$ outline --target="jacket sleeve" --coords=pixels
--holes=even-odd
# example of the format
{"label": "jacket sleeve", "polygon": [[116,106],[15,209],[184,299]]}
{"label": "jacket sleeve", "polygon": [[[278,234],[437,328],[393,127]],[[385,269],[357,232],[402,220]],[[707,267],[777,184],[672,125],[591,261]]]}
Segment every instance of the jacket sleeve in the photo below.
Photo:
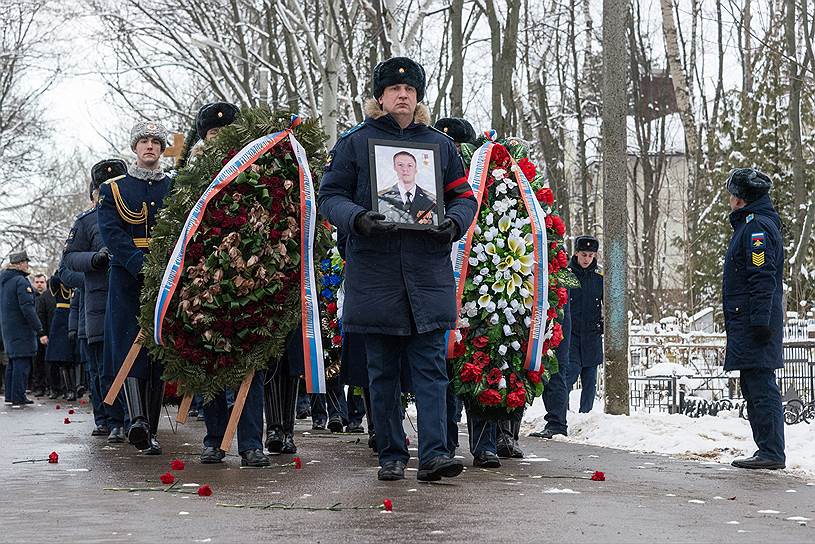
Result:
{"label": "jacket sleeve", "polygon": [[464,168],[453,143],[448,142],[449,148],[447,152],[448,162],[444,171],[444,188],[445,216],[453,220],[459,229],[459,238],[464,236],[472,223],[477,209],[477,203],[472,190],[465,175]]}
{"label": "jacket sleeve", "polygon": [[[90,246],[89,234],[82,220],[77,219],[74,224],[66,241],[60,265],[60,271],[68,269],[78,272],[90,272],[95,270],[92,265],[92,258],[95,253]],[[72,285],[70,287],[82,287]]]}
{"label": "jacket sleeve", "polygon": [[109,183],[104,183],[100,188],[100,202],[97,214],[99,228],[104,244],[109,250],[115,261],[121,265],[135,278],[141,273],[144,257],[142,251],[136,247],[131,236],[126,230],[115,206],[111,188]]}
{"label": "jacket sleeve", "polygon": [[70,300],[70,304],[68,324],[68,331],[71,332],[77,333],[78,329],[79,313],[79,302],[80,298],[77,290],[74,293]]}
{"label": "jacket sleeve", "polygon": [[22,313],[32,330],[33,330],[40,336],[44,335],[44,329],[35,309],[35,300],[30,283],[25,278],[21,277],[17,281],[16,288],[18,303]]}
{"label": "jacket sleeve", "polygon": [[65,267],[61,266],[58,272],[58,275],[62,283],[66,286],[73,289],[84,287],[84,274]]}
{"label": "jacket sleeve", "polygon": [[354,162],[355,153],[350,138],[340,138],[331,151],[329,156],[331,161],[324,169],[324,173],[320,183],[318,205],[321,214],[340,230],[356,234],[354,223],[357,217],[369,209],[354,202],[357,179],[357,169]]}
{"label": "jacket sleeve", "polygon": [[745,254],[747,289],[749,296],[749,318],[751,326],[768,326],[770,322],[770,316],[775,288],[775,277],[778,265],[775,256],[780,240],[774,239],[774,232],[765,228],[758,222],[754,222],[755,226],[747,225],[743,232],[742,247]]}

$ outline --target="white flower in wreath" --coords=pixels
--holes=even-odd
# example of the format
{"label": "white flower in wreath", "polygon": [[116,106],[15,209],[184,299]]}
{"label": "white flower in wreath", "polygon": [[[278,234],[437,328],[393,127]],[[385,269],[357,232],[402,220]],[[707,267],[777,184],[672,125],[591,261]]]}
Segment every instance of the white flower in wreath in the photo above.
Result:
{"label": "white flower in wreath", "polygon": [[512,221],[510,217],[506,216],[504,216],[500,218],[498,223],[498,227],[500,231],[506,233],[509,229],[511,225]]}
{"label": "white flower in wreath", "polygon": [[509,336],[512,334],[512,330],[510,326],[508,324],[504,324],[502,330],[503,328],[503,331],[504,335]]}
{"label": "white flower in wreath", "polygon": [[476,306],[473,306],[467,310],[466,315],[469,318],[473,318],[477,316],[478,312]]}
{"label": "white flower in wreath", "polygon": [[527,317],[524,318],[524,323],[526,327],[529,327],[531,324],[531,318],[527,316]]}
{"label": "white flower in wreath", "polygon": [[493,314],[492,316],[491,314],[489,321],[491,325],[497,325],[499,322],[499,318],[497,314]]}
{"label": "white flower in wreath", "polygon": [[498,353],[503,356],[507,354],[508,349],[506,345],[500,345],[498,348]]}
{"label": "white flower in wreath", "polygon": [[477,255],[476,264],[479,262],[485,262],[488,260],[489,256],[484,252],[481,253]]}
{"label": "white flower in wreath", "polygon": [[[486,308],[487,306],[491,301],[490,296],[487,294],[483,294],[478,298],[477,303],[480,308]],[[481,286],[486,288],[486,285]]]}
{"label": "white flower in wreath", "polygon": [[501,262],[501,260],[500,256],[496,254],[497,255],[493,255],[491,259],[492,264],[497,265]]}
{"label": "white flower in wreath", "polygon": [[516,340],[511,343],[511,347],[516,351],[520,351],[521,347],[521,344]]}
{"label": "white flower in wreath", "polygon": [[504,371],[508,369],[509,367],[508,363],[505,360],[500,368],[500,370]]}
{"label": "white flower in wreath", "polygon": [[[459,327],[464,328],[469,328],[470,326],[469,320],[466,318],[460,318],[459,321]],[[461,340],[460,336],[461,336],[459,332],[458,338],[459,342]]]}
{"label": "white flower in wreath", "polygon": [[500,168],[496,168],[491,173],[492,177],[496,179],[497,180],[501,180],[505,178],[506,172],[505,170]]}
{"label": "white flower in wreath", "polygon": [[502,249],[505,247],[506,243],[504,239],[503,238],[499,238],[495,240],[495,242],[498,247],[498,248]]}
{"label": "white flower in wreath", "polygon": [[490,313],[494,313],[496,309],[496,307],[495,302],[491,300],[487,305],[485,309]]}
{"label": "white flower in wreath", "polygon": [[[461,331],[457,329],[454,331],[455,335],[455,341],[457,342],[461,342],[463,337],[462,336]],[[462,328],[466,326],[461,323],[462,320],[460,320],[459,324]]]}
{"label": "white flower in wreath", "polygon": [[481,285],[483,281],[484,277],[480,275],[476,275],[473,279],[473,283],[476,285]]}
{"label": "white flower in wreath", "polygon": [[493,213],[489,213],[485,218],[485,223],[488,225],[493,225],[494,221],[494,215]]}
{"label": "white flower in wreath", "polygon": [[478,264],[479,260],[478,258],[474,257],[470,257],[469,256],[468,261],[471,266],[475,266]]}
{"label": "white flower in wreath", "polygon": [[498,302],[497,305],[498,309],[506,309],[508,305],[508,303],[505,299],[501,298]]}
{"label": "white flower in wreath", "polygon": [[513,209],[509,211],[509,215],[513,220],[517,218],[517,210]]}
{"label": "white flower in wreath", "polygon": [[487,294],[489,289],[487,285],[481,285],[479,289],[479,294],[481,295],[485,295]]}
{"label": "white flower in wreath", "polygon": [[474,229],[474,233],[476,236],[481,235],[482,231],[481,227],[476,222],[476,225]]}
{"label": "white flower in wreath", "polygon": [[507,387],[506,379],[503,377],[502,377],[499,382],[498,387],[500,389],[506,389]]}

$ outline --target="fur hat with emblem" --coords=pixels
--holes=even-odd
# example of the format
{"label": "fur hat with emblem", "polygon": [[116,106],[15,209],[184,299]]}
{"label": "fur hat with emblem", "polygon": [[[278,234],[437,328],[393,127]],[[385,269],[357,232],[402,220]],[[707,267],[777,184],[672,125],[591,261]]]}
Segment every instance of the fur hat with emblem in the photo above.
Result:
{"label": "fur hat with emblem", "polygon": [[91,179],[89,191],[92,200],[93,196],[93,192],[99,188],[106,181],[113,178],[125,175],[127,171],[127,165],[122,159],[106,159],[94,164],[91,169]]}
{"label": "fur hat with emblem", "polygon": [[590,252],[595,252],[595,253],[599,251],[599,240],[593,236],[587,235],[576,237],[575,242],[575,252],[585,251]]}
{"label": "fur hat with emblem", "polygon": [[227,102],[215,102],[203,105],[200,109],[196,117],[196,128],[198,136],[202,140],[206,138],[207,133],[210,129],[215,128],[223,127],[233,123],[239,112],[237,106]]}
{"label": "fur hat with emblem", "polygon": [[373,94],[374,98],[379,99],[384,93],[385,88],[392,85],[405,84],[415,88],[417,96],[417,102],[421,102],[424,98],[425,94],[426,80],[425,70],[421,65],[406,57],[394,57],[376,64],[373,73]]}
{"label": "fur hat with emblem", "polygon": [[130,137],[131,150],[135,151],[136,144],[143,138],[157,138],[161,143],[161,150],[164,151],[167,146],[168,131],[161,123],[154,121],[142,121],[135,124],[131,130]]}
{"label": "fur hat with emblem", "polygon": [[474,128],[466,119],[451,117],[438,119],[433,127],[442,132],[443,132],[453,139],[457,143],[463,143],[474,144],[477,138]]}
{"label": "fur hat with emblem", "polygon": [[727,190],[734,196],[742,199],[749,203],[754,201],[767,194],[772,187],[772,180],[765,174],[753,168],[737,168],[731,171],[727,181]]}

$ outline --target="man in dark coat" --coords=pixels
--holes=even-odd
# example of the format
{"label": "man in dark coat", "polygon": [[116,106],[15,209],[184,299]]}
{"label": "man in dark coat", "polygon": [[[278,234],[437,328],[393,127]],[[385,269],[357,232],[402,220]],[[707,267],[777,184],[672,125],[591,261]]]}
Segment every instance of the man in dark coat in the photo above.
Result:
{"label": "man in dark coat", "polygon": [[[403,479],[405,466],[409,459],[401,418],[400,395],[400,364],[406,364],[411,370],[418,414],[419,436],[419,480],[428,481],[457,476],[463,469],[462,461],[448,457],[447,442],[445,332],[454,328],[456,319],[455,286],[450,258],[451,244],[467,231],[474,217],[476,204],[452,140],[429,126],[429,116],[426,106],[420,104],[425,92],[425,73],[422,67],[408,58],[398,57],[380,63],[373,71],[373,99],[366,103],[366,120],[340,137],[330,153],[321,183],[318,203],[324,216],[340,230],[349,234],[346,250],[346,287],[343,320],[344,331],[365,334],[372,406],[381,468],[377,477],[383,480]],[[402,141],[438,144],[444,189],[445,219],[428,230],[397,229],[395,225],[383,223],[384,216],[372,211],[368,142],[371,138],[391,140],[396,147]]]}
{"label": "man in dark coat", "polygon": [[[143,281],[142,269],[156,215],[171,185],[171,179],[162,172],[159,160],[166,147],[167,130],[157,122],[139,122],[132,128],[130,138],[131,148],[136,154],[136,162],[129,165],[126,175],[120,179],[110,179],[101,185],[97,216],[102,243],[110,252],[109,284],[105,318],[103,373],[107,384],[115,378],[139,331],[137,316],[141,310],[139,299]],[[141,350],[123,386],[130,420],[128,439],[131,444],[148,454],[160,454],[161,450],[156,435],[162,407],[164,385],[161,379],[162,367],[160,363],[149,358],[146,350]]]}
{"label": "man in dark coat", "polygon": [[575,241],[575,253],[572,258],[569,267],[581,284],[581,288],[569,290],[569,302],[572,328],[569,350],[569,355],[571,370],[567,384],[568,390],[572,388],[580,376],[582,388],[579,412],[584,413],[590,412],[593,406],[596,391],[597,368],[603,361],[603,346],[602,342],[603,326],[603,276],[598,267],[596,256],[599,249],[599,242],[594,236],[579,236]]}
{"label": "man in dark coat", "polygon": [[91,181],[88,193],[93,206],[77,216],[65,243],[60,270],[68,269],[82,274],[82,285],[84,328],[86,343],[85,351],[90,385],[90,393],[96,426],[92,432],[92,436],[107,436],[110,443],[120,443],[124,441],[124,413],[122,403],[118,398],[111,407],[102,402],[110,384],[103,385],[103,366],[105,315],[108,293],[108,275],[110,255],[102,240],[97,219],[97,209],[100,185],[111,179],[120,179],[127,173],[127,165],[121,159],[108,159],[96,163],[91,169]]}
{"label": "man in dark coat", "polygon": [[8,360],[5,377],[5,402],[15,408],[20,408],[33,402],[26,398],[26,388],[33,359],[37,352],[38,339],[44,343],[48,340],[34,308],[34,291],[28,279],[29,259],[25,251],[9,255],[9,265],[0,274],[0,326],[5,350]]}
{"label": "man in dark coat", "polygon": [[[70,401],[76,401],[76,386],[73,366],[75,365],[73,347],[69,339],[69,320],[71,305],[72,289],[64,284],[55,272],[49,279],[49,289],[56,302],[56,307],[48,331],[48,342],[45,357],[47,363],[58,368],[64,385],[63,399]],[[76,324],[73,329],[76,331]]]}
{"label": "man in dark coat", "polygon": [[722,297],[727,341],[724,369],[728,371],[738,370],[740,374],[740,386],[747,405],[748,417],[758,449],[752,456],[734,460],[732,466],[750,469],[780,469],[785,467],[784,419],[781,394],[774,370],[783,367],[783,285],[784,255],[780,218],[774,208],[768,193],[772,185],[770,178],[753,168],[740,168],[732,171],[727,182],[731,206],[730,222],[734,230],[724,261]]}
{"label": "man in dark coat", "polygon": [[[37,353],[34,360],[30,380],[30,384],[33,396],[38,397],[46,395],[48,388],[47,368],[45,364],[45,345],[39,344]],[[45,274],[40,273],[33,276],[32,284],[34,288],[35,302],[35,309],[37,306],[37,302],[42,294],[47,291],[47,278]]]}
{"label": "man in dark coat", "polygon": [[[45,332],[49,331],[56,307],[56,299],[47,287],[47,277],[46,279],[46,287],[42,293],[35,299],[35,310]],[[47,345],[47,341],[44,343],[40,343],[38,350],[38,356],[41,352],[43,363],[45,367],[46,380],[49,391],[49,399],[57,399],[60,395],[64,394],[64,388],[62,384],[62,378],[59,369],[56,365],[49,365],[45,364],[45,353]]]}

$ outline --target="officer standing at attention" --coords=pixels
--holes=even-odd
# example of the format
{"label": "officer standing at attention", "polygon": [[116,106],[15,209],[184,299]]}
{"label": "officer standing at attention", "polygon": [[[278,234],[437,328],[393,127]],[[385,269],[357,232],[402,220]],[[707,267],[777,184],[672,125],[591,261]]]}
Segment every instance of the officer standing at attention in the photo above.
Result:
{"label": "officer standing at attention", "polygon": [[725,257],[723,273],[723,306],[727,341],[724,371],[738,370],[740,374],[740,386],[747,405],[748,417],[758,450],[750,457],[735,459],[731,464],[737,468],[756,469],[785,469],[784,423],[781,393],[776,378],[775,369],[783,367],[783,288],[784,254],[780,219],[768,194],[772,186],[770,178],[763,173],[751,168],[739,168],[732,171],[727,181],[731,212],[729,220],[734,230]]}
{"label": "officer standing at attention", "polygon": [[103,367],[105,313],[108,293],[108,275],[110,255],[102,240],[97,219],[97,209],[100,185],[109,180],[122,179],[127,172],[127,165],[121,159],[111,159],[98,162],[91,169],[91,181],[88,193],[93,206],[77,216],[65,244],[60,270],[66,269],[81,273],[83,277],[83,306],[86,340],[86,354],[88,369],[90,394],[96,426],[91,436],[107,436],[109,443],[124,443],[124,413],[121,401],[117,398],[113,406],[104,405],[103,399],[110,385],[105,386],[102,381]]}
{"label": "officer standing at attention", "polygon": [[[140,311],[140,294],[143,282],[142,269],[157,211],[162,207],[163,200],[171,186],[171,179],[162,172],[159,160],[167,144],[167,131],[160,123],[149,121],[136,123],[130,133],[131,149],[136,153],[136,161],[128,166],[125,176],[119,179],[110,179],[101,185],[98,212],[98,224],[103,243],[110,253],[109,285],[105,321],[103,370],[106,384],[113,381],[139,331],[137,316]],[[124,384],[124,389],[130,424],[128,439],[137,449],[156,456],[162,452],[156,436],[163,398],[162,364],[151,359],[143,348],[138,356]]]}
{"label": "officer standing at attention", "polygon": [[[263,394],[264,372],[258,371],[254,375],[237,428],[237,441],[242,466],[262,467],[271,464],[263,452]],[[222,391],[210,401],[203,405],[204,420],[207,432],[203,441],[204,447],[199,458],[202,464],[218,464],[225,458],[225,452],[220,448],[228,423],[230,406],[227,399],[227,391]],[[223,102],[207,103],[199,109],[196,118],[196,130],[200,139],[205,142],[214,139],[222,128],[234,122],[239,110],[234,104]]]}
{"label": "officer standing at attention", "polygon": [[575,253],[571,260],[569,267],[580,282],[581,288],[569,290],[569,303],[572,329],[570,344],[568,349],[570,366],[567,384],[567,391],[571,391],[579,375],[582,387],[579,412],[589,413],[593,407],[596,391],[597,368],[603,361],[603,346],[602,342],[603,326],[603,277],[598,265],[596,257],[599,250],[599,241],[594,236],[579,236],[575,241]]}
{"label": "officer standing at attention", "polygon": [[[456,326],[455,286],[450,258],[451,244],[467,232],[477,208],[453,140],[430,126],[429,111],[422,103],[426,79],[424,68],[409,58],[396,57],[377,64],[373,74],[373,99],[366,102],[364,122],[345,133],[331,150],[321,183],[318,204],[322,213],[338,230],[349,234],[346,250],[346,289],[343,320],[344,331],[364,334],[373,414],[380,465],[379,480],[402,480],[409,457],[401,415],[400,392],[400,364],[410,367],[418,414],[419,454],[418,480],[428,482],[459,475],[463,469],[462,461],[448,456],[446,394],[447,384],[445,333]],[[444,194],[445,218],[427,230],[405,230],[384,222],[385,216],[372,210],[369,139],[390,140],[389,145],[397,147],[402,143],[437,144]]]}

